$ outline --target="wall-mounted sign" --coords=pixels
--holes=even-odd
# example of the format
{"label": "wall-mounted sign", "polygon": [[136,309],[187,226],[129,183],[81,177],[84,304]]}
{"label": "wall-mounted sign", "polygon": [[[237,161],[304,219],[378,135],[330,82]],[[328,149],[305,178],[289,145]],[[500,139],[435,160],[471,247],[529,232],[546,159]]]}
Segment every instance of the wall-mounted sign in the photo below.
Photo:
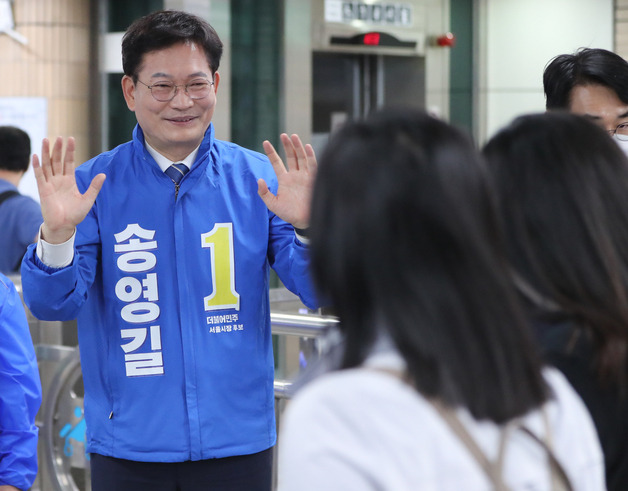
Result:
{"label": "wall-mounted sign", "polygon": [[411,4],[397,3],[377,3],[360,1],[325,0],[325,22],[348,23],[352,23],[357,21],[373,25],[384,25],[402,27],[408,27],[412,25],[413,19],[413,10]]}

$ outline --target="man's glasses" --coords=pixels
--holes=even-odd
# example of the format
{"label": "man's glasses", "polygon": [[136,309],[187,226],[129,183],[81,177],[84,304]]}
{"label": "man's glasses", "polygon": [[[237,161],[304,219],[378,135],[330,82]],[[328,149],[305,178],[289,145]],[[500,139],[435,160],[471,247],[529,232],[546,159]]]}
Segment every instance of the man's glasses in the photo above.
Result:
{"label": "man's glasses", "polygon": [[200,78],[202,79],[195,79],[186,84],[177,85],[171,82],[165,81],[156,82],[155,84],[151,85],[146,84],[138,79],[138,81],[144,85],[150,90],[153,97],[160,102],[170,102],[176,95],[179,87],[183,87],[187,95],[192,99],[202,99],[208,96],[213,84],[215,82]]}
{"label": "man's glasses", "polygon": [[614,130],[606,130],[612,138],[614,136],[619,140],[624,141],[628,141],[628,122],[624,123],[620,123]]}

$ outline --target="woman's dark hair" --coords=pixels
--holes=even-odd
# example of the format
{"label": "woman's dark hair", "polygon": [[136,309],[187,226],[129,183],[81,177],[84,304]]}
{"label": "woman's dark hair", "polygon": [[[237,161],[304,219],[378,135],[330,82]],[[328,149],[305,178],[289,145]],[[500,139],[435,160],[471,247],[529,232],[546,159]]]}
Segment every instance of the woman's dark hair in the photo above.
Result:
{"label": "woman's dark hair", "polygon": [[313,275],[321,296],[330,300],[346,340],[343,368],[358,366],[365,360],[381,330],[388,334],[407,363],[408,376],[419,391],[427,397],[437,397],[452,406],[465,406],[477,418],[502,422],[538,406],[547,397],[537,353],[525,326],[497,239],[496,218],[479,154],[467,136],[449,125],[422,112],[389,108],[339,130],[330,140],[321,159],[314,190],[310,230]]}
{"label": "woman's dark hair", "polygon": [[137,20],[128,28],[123,37],[122,44],[122,56],[123,70],[126,75],[132,78],[135,84],[142,64],[144,55],[150,52],[167,48],[179,43],[192,42],[202,47],[213,75],[218,69],[223,49],[223,44],[215,30],[205,20],[186,12],[171,10],[164,10],[152,13]]}
{"label": "woman's dark hair", "polygon": [[614,91],[623,103],[628,104],[628,62],[618,55],[608,50],[593,48],[582,48],[573,54],[564,54],[554,57],[546,66],[543,76],[543,82],[546,99],[546,106],[547,110],[562,109],[569,109],[572,90],[575,86],[597,84],[607,87]]}
{"label": "woman's dark hair", "polygon": [[543,298],[551,301],[565,314],[585,330],[593,340],[595,349],[595,364],[600,378],[625,384],[628,333],[628,161],[619,147],[604,131],[583,117],[563,112],[521,116],[493,137],[483,149],[494,182],[511,261],[517,273]]}

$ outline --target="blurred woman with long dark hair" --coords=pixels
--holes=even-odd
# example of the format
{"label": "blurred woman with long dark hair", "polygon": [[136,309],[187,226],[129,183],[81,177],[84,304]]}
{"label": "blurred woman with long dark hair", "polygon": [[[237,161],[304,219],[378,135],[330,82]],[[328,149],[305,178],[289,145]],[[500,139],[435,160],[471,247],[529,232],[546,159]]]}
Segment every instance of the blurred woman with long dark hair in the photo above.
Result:
{"label": "blurred woman with long dark hair", "polygon": [[527,305],[527,311],[547,361],[559,368],[582,397],[594,419],[605,456],[606,474],[608,490],[628,490],[628,369],[628,161],[618,146],[598,126],[582,117],[560,112],[522,116],[493,137],[484,148],[497,195],[514,280]]}

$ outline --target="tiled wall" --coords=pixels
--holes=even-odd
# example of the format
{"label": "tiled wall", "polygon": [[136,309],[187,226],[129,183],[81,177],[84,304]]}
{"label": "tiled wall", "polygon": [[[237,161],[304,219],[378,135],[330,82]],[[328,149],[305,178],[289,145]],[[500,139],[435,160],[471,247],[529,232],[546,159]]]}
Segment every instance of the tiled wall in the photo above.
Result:
{"label": "tiled wall", "polygon": [[[48,136],[52,138],[59,136],[74,136],[77,141],[76,162],[80,163],[88,159],[89,117],[89,42],[90,2],[85,0],[13,0],[15,30],[26,38],[28,43],[24,46],[6,34],[0,34],[0,72],[2,79],[0,86],[0,97],[45,97],[48,101]],[[39,153],[41,142],[32,142],[34,152]]]}

